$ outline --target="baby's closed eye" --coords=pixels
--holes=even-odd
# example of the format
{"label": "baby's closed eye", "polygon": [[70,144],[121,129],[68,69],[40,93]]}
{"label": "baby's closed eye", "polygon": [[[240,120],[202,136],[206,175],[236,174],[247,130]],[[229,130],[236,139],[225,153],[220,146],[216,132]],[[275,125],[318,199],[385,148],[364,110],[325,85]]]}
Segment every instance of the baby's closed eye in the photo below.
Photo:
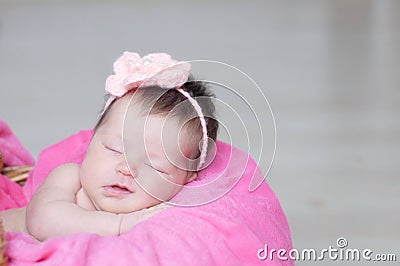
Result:
{"label": "baby's closed eye", "polygon": [[169,174],[167,170],[162,167],[160,167],[160,166],[149,163],[146,163],[144,164],[156,171],[160,173],[168,175]]}
{"label": "baby's closed eye", "polygon": [[109,151],[117,154],[122,154],[123,152],[121,148],[113,145],[103,144],[104,148]]}

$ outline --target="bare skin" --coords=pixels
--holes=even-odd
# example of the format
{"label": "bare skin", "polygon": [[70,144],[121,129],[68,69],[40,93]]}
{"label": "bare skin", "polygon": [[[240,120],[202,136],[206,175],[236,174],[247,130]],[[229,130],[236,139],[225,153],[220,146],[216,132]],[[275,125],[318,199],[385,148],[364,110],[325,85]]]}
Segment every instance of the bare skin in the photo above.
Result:
{"label": "bare skin", "polygon": [[[185,162],[185,156],[180,153],[190,154],[193,147],[189,136],[175,137],[179,135],[179,127],[175,124],[166,125],[162,117],[148,117],[147,120],[138,113],[131,119],[136,138],[131,141],[135,151],[130,170],[127,166],[122,147],[122,137],[123,115],[129,99],[126,95],[114,105],[104,123],[95,133],[89,145],[87,152],[81,165],[73,164],[65,164],[58,167],[51,172],[35,193],[27,207],[0,212],[0,217],[3,222],[6,231],[14,231],[27,232],[40,241],[56,236],[64,236],[79,232],[85,232],[103,235],[119,235],[129,231],[138,223],[154,215],[167,207],[163,202],[173,197],[179,190],[179,186],[186,184],[197,177],[197,173],[183,170],[175,166],[165,157],[164,149],[168,149],[168,153],[176,161],[180,161],[182,166]],[[174,145],[172,141],[165,145],[160,136],[161,130],[166,130],[168,139],[179,141]],[[141,187],[139,183],[155,194],[151,195]],[[146,136],[142,129],[146,120]]]}

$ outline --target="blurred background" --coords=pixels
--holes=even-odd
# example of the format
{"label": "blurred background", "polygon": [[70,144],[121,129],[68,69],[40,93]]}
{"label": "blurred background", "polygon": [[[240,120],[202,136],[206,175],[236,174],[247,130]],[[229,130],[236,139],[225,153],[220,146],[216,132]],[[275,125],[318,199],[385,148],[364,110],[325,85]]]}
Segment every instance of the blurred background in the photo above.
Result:
{"label": "blurred background", "polygon": [[[294,247],[298,249],[308,248],[321,249],[336,246],[336,239],[343,236],[347,239],[349,248],[370,249],[375,253],[396,253],[400,262],[400,0],[369,0],[231,1],[159,1],[12,1],[0,0],[0,118],[7,122],[25,147],[36,157],[41,149],[79,130],[93,127],[103,104],[105,78],[112,73],[112,62],[125,50],[137,52],[142,55],[152,52],[167,52],[179,60],[208,59],[225,62],[239,68],[249,74],[258,84],[270,102],[277,123],[277,148],[275,160],[267,180],[279,199],[290,225]],[[321,265],[362,265],[366,262],[346,262],[324,260]],[[295,265],[312,265],[316,262],[298,261]],[[398,265],[388,262],[383,265]]]}

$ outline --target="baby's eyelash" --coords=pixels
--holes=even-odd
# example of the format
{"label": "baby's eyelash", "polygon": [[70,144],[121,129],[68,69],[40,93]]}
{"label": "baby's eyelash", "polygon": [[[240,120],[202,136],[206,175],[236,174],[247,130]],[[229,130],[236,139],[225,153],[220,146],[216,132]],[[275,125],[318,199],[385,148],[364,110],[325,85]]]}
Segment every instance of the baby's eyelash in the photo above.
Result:
{"label": "baby's eyelash", "polygon": [[157,171],[164,174],[168,174],[168,173],[150,164],[145,164]]}
{"label": "baby's eyelash", "polygon": [[106,145],[104,145],[105,148],[113,152],[117,153],[122,154],[122,152],[116,149],[110,147]]}

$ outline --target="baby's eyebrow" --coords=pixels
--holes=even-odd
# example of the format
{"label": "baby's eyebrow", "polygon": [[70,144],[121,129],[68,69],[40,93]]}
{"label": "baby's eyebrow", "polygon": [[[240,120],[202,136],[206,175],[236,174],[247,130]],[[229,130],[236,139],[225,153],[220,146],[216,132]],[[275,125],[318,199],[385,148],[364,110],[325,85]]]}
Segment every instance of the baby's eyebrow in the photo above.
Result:
{"label": "baby's eyebrow", "polygon": [[[148,147],[145,146],[145,148],[147,155],[148,158],[161,159],[166,159],[166,157],[164,153],[165,152],[160,153],[156,151],[153,151],[156,149]],[[161,146],[160,149],[162,150]]]}
{"label": "baby's eyebrow", "polygon": [[147,154],[148,159],[151,164],[156,166],[161,167],[165,170],[167,170],[171,169],[171,166],[174,166],[167,158],[164,154],[161,157],[160,155],[156,153],[152,153],[148,152],[148,156]]}
{"label": "baby's eyebrow", "polygon": [[119,138],[115,136],[107,135],[109,136],[105,136],[102,141],[103,143],[103,144],[112,146],[113,147],[119,149],[123,149],[123,144],[122,139]]}
{"label": "baby's eyebrow", "polygon": [[109,133],[104,133],[100,135],[102,136],[108,140],[110,140],[122,143],[122,136]]}

